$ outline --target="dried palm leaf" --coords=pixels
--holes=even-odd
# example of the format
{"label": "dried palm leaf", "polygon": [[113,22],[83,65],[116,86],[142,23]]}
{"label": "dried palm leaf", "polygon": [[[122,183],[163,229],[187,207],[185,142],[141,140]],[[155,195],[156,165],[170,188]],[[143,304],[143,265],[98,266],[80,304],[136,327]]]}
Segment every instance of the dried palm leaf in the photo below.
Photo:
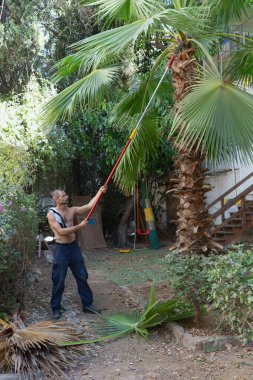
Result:
{"label": "dried palm leaf", "polygon": [[58,379],[64,379],[66,375],[62,370],[72,362],[71,357],[80,353],[81,351],[72,348],[70,351],[59,347],[58,343],[65,341],[80,340],[81,336],[72,324],[65,322],[61,322],[43,321],[25,328],[20,318],[18,321],[19,328],[12,323],[8,323],[0,319],[0,372],[14,372],[19,374],[21,378],[28,379],[34,378],[34,374],[38,372],[42,374],[43,378]]}

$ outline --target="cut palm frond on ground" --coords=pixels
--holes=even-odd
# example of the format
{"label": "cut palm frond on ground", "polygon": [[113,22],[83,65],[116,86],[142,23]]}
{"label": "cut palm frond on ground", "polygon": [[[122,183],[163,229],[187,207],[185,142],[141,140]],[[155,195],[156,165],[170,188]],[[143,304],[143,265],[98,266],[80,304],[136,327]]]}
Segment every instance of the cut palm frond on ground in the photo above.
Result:
{"label": "cut palm frond on ground", "polygon": [[60,343],[60,346],[67,346],[85,344],[98,342],[120,337],[128,334],[135,333],[145,338],[148,336],[148,330],[165,322],[174,321],[190,318],[194,316],[194,309],[192,305],[183,301],[173,299],[162,302],[155,299],[155,288],[152,284],[150,297],[149,301],[141,313],[134,309],[130,314],[120,313],[106,317],[101,325],[97,326],[97,329],[102,336],[103,333],[103,336],[94,340],[74,342],[64,342]]}
{"label": "cut palm frond on ground", "polygon": [[58,379],[66,378],[63,369],[69,366],[71,354],[77,354],[78,350],[67,351],[58,347],[58,342],[63,341],[71,341],[74,339],[78,341],[80,337],[73,325],[66,322],[61,322],[43,321],[28,327],[15,327],[13,324],[0,320],[0,372],[4,373],[9,372],[16,372],[21,378],[28,379],[33,379],[36,373],[43,374],[43,378]]}

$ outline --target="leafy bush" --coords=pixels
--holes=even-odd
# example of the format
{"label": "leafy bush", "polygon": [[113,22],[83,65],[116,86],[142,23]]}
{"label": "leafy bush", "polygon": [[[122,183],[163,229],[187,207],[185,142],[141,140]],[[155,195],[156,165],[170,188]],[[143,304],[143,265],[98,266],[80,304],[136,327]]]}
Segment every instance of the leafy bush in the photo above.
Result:
{"label": "leafy bush", "polygon": [[226,255],[218,256],[212,268],[209,269],[207,279],[210,290],[208,300],[212,302],[214,306],[222,312],[222,318],[230,327],[234,331],[238,333],[246,332],[250,328],[252,331],[253,313],[253,254],[252,250],[243,250],[242,247],[237,247],[235,251],[229,251]]}
{"label": "leafy bush", "polygon": [[38,224],[38,219],[35,210],[35,199],[33,196],[24,194],[23,192],[19,191],[18,195],[12,192],[7,193],[1,196],[0,207],[0,290],[0,310],[8,312],[13,308],[23,307],[24,287],[27,275],[31,257],[36,252],[36,239]]}
{"label": "leafy bush", "polygon": [[185,256],[174,252],[167,256],[165,263],[165,269],[168,276],[168,280],[176,292],[176,296],[184,298],[192,302],[195,307],[196,313],[200,313],[200,308],[202,304],[209,304],[209,307],[216,309],[220,312],[219,320],[227,325],[232,331],[249,336],[253,330],[252,328],[253,318],[253,254],[252,250],[244,250],[242,246],[236,246],[234,250],[222,255],[211,255],[207,257],[193,254]]}
{"label": "leafy bush", "polygon": [[207,277],[208,269],[213,265],[214,257],[213,255],[207,257],[205,256],[193,254],[189,255],[184,255],[173,252],[168,255],[164,262],[165,264],[165,269],[168,276],[168,280],[179,297],[187,299],[191,301],[197,301],[201,303],[206,301],[206,295],[208,291]]}
{"label": "leafy bush", "polygon": [[164,262],[166,272],[168,276],[168,280],[175,291],[177,297],[183,298],[194,303],[196,313],[195,318],[198,323],[199,320],[201,304],[206,303],[207,294],[209,293],[209,285],[207,281],[207,274],[209,269],[214,264],[215,256],[211,255],[207,257],[205,256],[193,254],[189,255],[184,255],[173,252],[168,255]]}
{"label": "leafy bush", "polygon": [[52,96],[53,90],[43,81],[39,83],[35,78],[30,78],[25,92],[14,96],[10,99],[0,99],[0,118],[1,122],[0,135],[0,257],[0,311],[10,311],[10,309],[23,306],[24,285],[27,276],[30,259],[35,250],[38,221],[35,209],[35,197],[26,194],[27,189],[31,189],[38,175],[38,169],[41,165],[41,154],[37,154],[38,146],[43,154],[50,154],[44,151],[48,140],[45,130],[41,122],[40,112],[42,104]]}

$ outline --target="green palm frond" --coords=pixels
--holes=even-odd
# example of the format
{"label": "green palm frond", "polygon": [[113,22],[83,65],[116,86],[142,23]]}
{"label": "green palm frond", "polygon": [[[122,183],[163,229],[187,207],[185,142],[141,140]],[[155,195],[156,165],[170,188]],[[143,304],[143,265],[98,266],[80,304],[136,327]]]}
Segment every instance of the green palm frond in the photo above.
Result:
{"label": "green palm frond", "polygon": [[141,313],[140,313],[135,310],[128,314],[123,313],[119,313],[108,317],[106,319],[105,324],[100,327],[100,332],[102,333],[110,331],[114,333],[115,334],[116,332],[122,334],[122,336],[131,333],[136,332],[137,334],[146,338],[148,334],[148,332],[146,328],[142,326],[141,327],[139,322],[141,317]]}
{"label": "green palm frond", "polygon": [[158,301],[150,304],[150,301],[141,313],[133,312],[130,315],[126,314],[119,314],[109,317],[106,322],[106,331],[111,329],[115,332],[121,330],[124,335],[127,330],[131,333],[135,332],[139,335],[145,338],[148,336],[148,330],[165,322],[174,320],[172,321],[189,318],[194,316],[194,310],[192,306],[182,301],[172,299],[164,302]]}
{"label": "green palm frond", "polygon": [[253,43],[248,43],[239,50],[232,52],[224,70],[226,75],[233,79],[231,80],[237,81],[243,85],[250,85],[253,81]]}
{"label": "green palm frond", "polygon": [[[156,73],[153,77],[139,83],[133,84],[134,89],[131,93],[126,96],[118,103],[113,112],[112,119],[116,119],[123,115],[133,116],[137,114],[142,112],[148,103],[160,80],[162,75],[161,73]],[[172,98],[173,90],[170,74],[168,74],[164,79],[159,88],[156,94],[156,98],[168,98],[166,99]]]}
{"label": "green palm frond", "polygon": [[46,125],[50,126],[54,125],[58,121],[64,118],[69,118],[79,106],[81,109],[88,105],[93,105],[99,103],[108,92],[110,88],[118,78],[119,68],[115,67],[110,68],[96,69],[58,94],[47,103],[43,111],[43,118]]}
{"label": "green palm frond", "polygon": [[[153,286],[152,284],[150,298],[142,312],[139,312],[135,310],[128,314],[124,313],[120,313],[105,317],[103,324],[97,326],[100,334],[104,334],[104,336],[95,340],[92,342],[97,342],[126,335],[127,334],[135,333],[147,339],[149,329],[168,321],[175,321],[193,317],[194,315],[194,309],[191,304],[181,301],[173,299],[162,302],[163,301],[156,301],[155,290],[154,284]],[[60,342],[61,346],[77,345],[91,343],[92,341],[80,341],[78,342]]]}
{"label": "green palm frond", "polygon": [[127,23],[142,19],[148,17],[154,13],[159,11],[163,9],[162,4],[157,0],[95,0],[91,1],[85,0],[81,3],[98,7],[98,11],[97,14],[100,19],[106,19],[106,23],[110,24],[112,21],[116,21]]}
{"label": "green palm frond", "polygon": [[155,288],[155,284],[152,282],[149,301],[147,303],[140,316],[139,321],[139,325],[147,329],[153,327],[162,323],[166,321],[174,321],[188,318],[192,317],[194,313],[192,305],[176,299],[172,299],[162,302],[156,299]]}
{"label": "green palm frond", "polygon": [[[158,121],[157,115],[153,113],[148,113],[143,119],[137,131],[137,132],[123,157],[115,173],[114,178],[116,183],[126,194],[131,193],[134,189],[136,178],[138,172],[144,164],[147,159],[155,153],[160,139],[159,131],[157,127]],[[135,118],[128,118],[129,128],[131,132],[134,128],[137,123],[136,116]]]}
{"label": "green palm frond", "polygon": [[59,61],[56,65],[57,72],[55,76],[55,80],[59,80],[76,71],[83,74],[88,72],[109,59],[118,57],[118,59],[129,45],[134,45],[138,39],[142,34],[146,35],[154,34],[158,28],[164,29],[164,34],[172,33],[173,30],[183,30],[193,36],[203,34],[208,28],[210,21],[206,8],[195,7],[191,8],[186,8],[179,11],[174,9],[169,9],[156,13],[151,16],[117,28],[111,29],[89,37],[74,44],[71,47],[74,53]]}
{"label": "green palm frond", "polygon": [[228,23],[232,21],[241,20],[243,16],[245,16],[249,15],[252,9],[252,4],[249,2],[242,0],[209,0],[205,0],[206,5],[211,5],[212,9],[212,11],[215,15],[226,23]]}
{"label": "green palm frond", "polygon": [[76,71],[79,70],[79,73],[86,73],[90,71],[113,56],[120,57],[125,50],[130,44],[134,45],[139,36],[143,33],[147,35],[150,31],[156,20],[154,17],[150,17],[150,18],[139,20],[127,25],[101,32],[101,33],[91,36],[72,45],[71,48],[76,52],[70,55],[58,62],[55,66],[57,72],[55,76],[55,80],[59,80]]}
{"label": "green palm frond", "polygon": [[187,6],[187,4],[188,0],[172,0],[173,5],[175,9],[179,9],[178,10]]}
{"label": "green palm frond", "polygon": [[203,78],[199,79],[197,83],[179,105],[172,127],[171,134],[177,134],[175,139],[177,144],[183,148],[194,149],[199,149],[207,158],[219,163],[230,160],[232,158],[238,161],[243,161],[250,162],[253,157],[253,95],[243,91],[231,83],[226,82],[219,76],[212,72],[208,72]]}
{"label": "green palm frond", "polygon": [[173,90],[170,73],[165,77],[157,90],[158,83],[161,81],[162,73],[158,71],[160,70],[163,62],[165,68],[165,58],[167,58],[169,54],[172,54],[173,50],[173,46],[170,46],[163,51],[158,57],[155,62],[151,70],[148,75],[147,79],[142,79],[135,82],[132,86],[131,92],[124,97],[118,104],[115,108],[112,117],[112,121],[122,116],[133,116],[137,114],[142,112],[147,105],[152,95],[156,90],[156,98],[172,98]]}
{"label": "green palm frond", "polygon": [[182,8],[178,10],[176,9],[167,9],[159,14],[159,19],[162,24],[164,29],[168,31],[172,30],[181,31],[186,35],[199,37],[204,34],[210,31],[213,26],[213,22],[210,11],[210,7],[208,6],[200,6],[202,7],[195,6]]}
{"label": "green palm frond", "polygon": [[152,306],[148,307],[146,307],[144,311],[141,315],[139,321],[139,327],[146,329],[151,328],[161,324],[166,321],[167,321],[170,310],[174,308],[174,304],[178,302],[178,301],[173,300],[169,300],[167,301],[162,303],[158,301],[153,304]]}
{"label": "green palm frond", "polygon": [[[161,78],[161,74],[157,74],[151,81],[144,81],[139,84],[140,85],[136,84],[136,88],[129,94],[120,101],[115,108],[112,116],[112,120],[117,119],[122,115],[133,116],[137,114],[142,112],[148,103],[159,82]],[[168,98],[172,97],[173,91],[170,75],[168,74],[161,84],[156,94],[156,98]]]}
{"label": "green palm frond", "polygon": [[163,302],[158,301],[146,310],[145,314],[140,322],[140,326],[147,329],[161,324],[167,321],[175,321],[193,317],[194,311],[192,305],[187,304],[183,301],[181,301],[174,299]]}

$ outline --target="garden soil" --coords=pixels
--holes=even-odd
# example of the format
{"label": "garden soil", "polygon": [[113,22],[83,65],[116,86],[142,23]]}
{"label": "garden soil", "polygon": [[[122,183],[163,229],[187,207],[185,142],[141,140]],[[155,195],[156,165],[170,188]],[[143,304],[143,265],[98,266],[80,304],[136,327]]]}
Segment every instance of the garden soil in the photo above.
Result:
{"label": "garden soil", "polygon": [[[72,362],[72,368],[66,368],[66,375],[68,379],[79,380],[85,379],[102,380],[179,380],[253,380],[253,353],[242,346],[234,347],[227,345],[225,350],[205,353],[192,351],[179,344],[164,325],[151,331],[148,341],[133,334],[116,340],[83,347],[83,354]],[[157,251],[143,250],[126,253],[119,253],[116,249],[106,249],[102,250],[93,250],[85,253],[86,264],[89,272],[89,281],[94,293],[94,306],[102,311],[102,316],[118,312],[129,312],[134,308],[141,309],[144,300],[148,298],[151,282],[154,278],[156,285],[158,299],[172,297],[173,293],[167,284],[162,261],[168,252],[165,248]],[[51,287],[51,272],[52,266],[49,255],[47,261],[44,255],[35,259],[30,282],[31,286],[27,295],[26,308],[24,316],[26,325],[51,318],[49,303]],[[64,309],[62,320],[72,321],[89,337],[93,335],[92,323],[102,317],[82,313],[80,301],[72,274],[68,273],[62,305]]]}

